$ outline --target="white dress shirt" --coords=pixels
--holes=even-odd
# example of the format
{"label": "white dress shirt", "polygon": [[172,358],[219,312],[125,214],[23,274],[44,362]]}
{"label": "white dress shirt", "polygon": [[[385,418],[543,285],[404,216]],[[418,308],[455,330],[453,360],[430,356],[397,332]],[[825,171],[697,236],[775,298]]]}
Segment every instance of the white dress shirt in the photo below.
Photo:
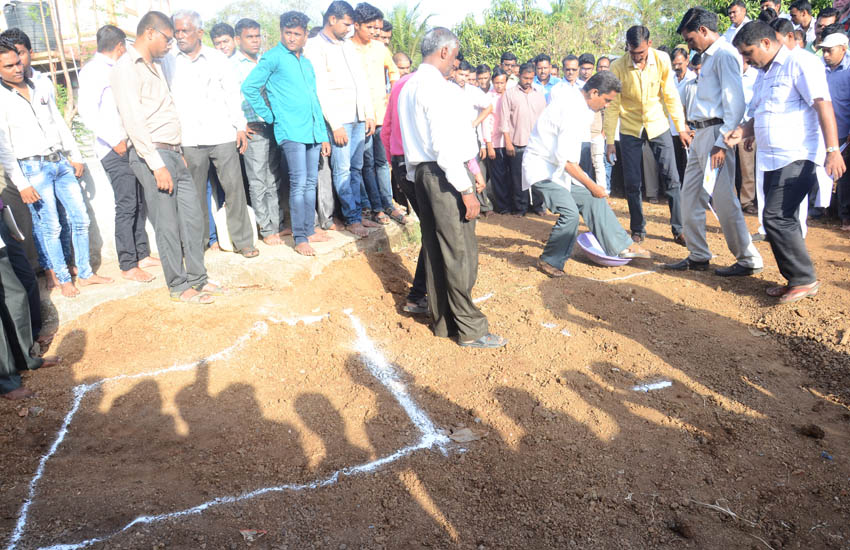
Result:
{"label": "white dress shirt", "polygon": [[[813,44],[816,39],[816,21],[813,17],[809,25],[808,29],[804,31],[806,42],[807,47]],[[802,30],[802,25],[793,24],[794,28],[796,30]]]}
{"label": "white dress shirt", "polygon": [[[470,111],[470,122],[474,122],[482,112],[490,106],[491,102],[485,93],[479,88],[473,84],[467,83],[462,90],[464,99],[468,103]],[[474,128],[477,139],[476,145],[483,148],[486,143],[484,131],[484,120],[483,122]]]}
{"label": "white dress shirt", "polygon": [[757,170],[770,171],[779,169],[795,161],[806,160],[822,165],[825,159],[825,147],[817,113],[813,107],[815,99],[831,100],[822,61],[812,54],[798,47],[792,51],[782,46],[770,65],[760,73],[754,87],[754,94],[747,113],[754,118],[754,131],[758,150],[757,161]]}
{"label": "white dress shirt", "polygon": [[26,79],[30,97],[29,101],[16,90],[4,83],[0,83],[0,143],[0,161],[13,183],[20,190],[31,186],[20,170],[17,160],[40,155],[48,155],[54,152],[64,152],[75,162],[83,162],[82,156],[75,140],[58,109],[53,98],[53,85],[51,79],[37,78],[33,80]]}
{"label": "white dress shirt", "polygon": [[[685,113],[686,120],[690,120],[688,117],[688,103],[686,99],[686,93],[685,93],[688,82],[694,80],[698,77],[695,72],[688,68],[686,70],[684,77],[680,80],[677,79],[676,84],[677,90],[679,93]],[[670,125],[671,136],[678,136],[679,134],[672,119],[668,113],[668,118]]]}
{"label": "white dress shirt", "polygon": [[163,58],[162,67],[170,88],[177,110],[182,130],[182,145],[187,146],[216,145],[235,141],[237,132],[245,130],[247,123],[242,110],[242,96],[229,59],[220,52],[207,46],[202,46],[198,55],[193,59],[176,49]]}
{"label": "white dress shirt", "polygon": [[593,121],[593,112],[589,109],[582,93],[576,88],[568,88],[557,96],[553,96],[551,101],[538,119],[523,156],[522,175],[522,186],[524,191],[540,181],[548,180],[563,186],[569,190],[574,179],[565,172],[566,162],[577,164],[580,162],[582,144],[585,139],[585,128],[589,128]]}
{"label": "white dress shirt", "polygon": [[732,41],[742,27],[752,20],[746,16],[740,25],[731,25],[724,34],[723,36],[729,44],[732,44]]}
{"label": "white dress shirt", "polygon": [[702,53],[702,67],[697,83],[696,94],[692,103],[688,108],[687,117],[689,121],[698,122],[718,118],[723,120],[718,137],[714,145],[723,149],[727,148],[723,141],[724,135],[735,129],[742,120],[746,107],[743,90],[742,79],[743,66],[741,58],[735,48],[721,37]]}
{"label": "white dress shirt", "polygon": [[[574,96],[574,92],[580,92],[583,88],[586,82],[579,79],[572,83],[565,79],[564,79],[552,88],[550,95],[550,103],[553,102],[557,98],[563,96],[570,97]],[[582,137],[583,143],[591,142],[591,133],[590,126],[592,123],[592,116],[591,121],[583,130],[584,130]],[[584,108],[592,114],[587,107],[585,102]]]}
{"label": "white dress shirt", "polygon": [[103,159],[112,149],[128,137],[118,113],[110,81],[110,77],[115,61],[101,53],[96,53],[94,57],[84,66],[79,75],[79,93],[78,104],[79,112],[86,126],[95,133],[95,151],[99,159]]}
{"label": "white dress shirt", "polygon": [[460,104],[457,86],[448,82],[435,66],[423,62],[406,84],[399,95],[398,112],[409,178],[414,177],[417,164],[435,161],[444,172],[449,183],[461,193],[471,187],[465,163],[476,156],[478,152],[472,127],[464,113],[468,111]]}

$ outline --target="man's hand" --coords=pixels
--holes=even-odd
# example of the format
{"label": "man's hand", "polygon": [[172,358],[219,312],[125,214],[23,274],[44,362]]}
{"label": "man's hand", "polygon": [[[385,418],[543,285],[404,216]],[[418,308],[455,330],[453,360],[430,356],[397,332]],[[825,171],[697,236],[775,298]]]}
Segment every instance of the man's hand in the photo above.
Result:
{"label": "man's hand", "polygon": [[748,152],[753,152],[754,150],[755,142],[755,138],[756,137],[753,136],[746,138],[743,141],[744,149]]}
{"label": "man's hand", "polygon": [[515,149],[512,143],[508,142],[505,143],[505,148],[506,154],[510,157],[514,157],[516,153]]}
{"label": "man's hand", "polygon": [[495,150],[491,143],[487,143],[487,157],[491,160],[495,160],[496,156]]}
{"label": "man's hand", "polygon": [[367,117],[365,125],[366,132],[365,135],[367,137],[372,136],[375,132],[376,128],[376,124],[374,120],[372,119],[368,119]]}
{"label": "man's hand", "polygon": [[333,140],[335,144],[339,147],[345,147],[348,143],[349,139],[345,130],[343,126],[333,131]]}
{"label": "man's hand", "polygon": [[486,183],[481,173],[479,173],[474,175],[475,183],[475,189],[477,193],[483,193],[486,188]]}
{"label": "man's hand", "polygon": [[694,132],[690,130],[688,130],[679,133],[679,137],[682,144],[685,148],[689,148],[691,143],[693,140]]}
{"label": "man's hand", "polygon": [[240,154],[244,154],[244,153],[247,148],[248,143],[249,139],[247,136],[246,131],[237,131],[236,144],[237,149]]}
{"label": "man's hand", "polygon": [[83,174],[85,169],[85,165],[83,163],[79,163],[72,161],[69,160],[70,165],[74,168],[74,173],[76,178],[80,178]]}
{"label": "man's hand", "polygon": [[827,153],[824,167],[828,175],[834,180],[841,178],[846,171],[846,167],[840,151],[834,151],[830,153]]}
{"label": "man's hand", "polygon": [[246,127],[245,131],[246,137],[250,140],[256,133],[251,127],[249,123]]}
{"label": "man's hand", "polygon": [[740,125],[733,130],[724,135],[724,142],[728,148],[732,149],[733,148],[743,141],[743,129]]}
{"label": "man's hand", "polygon": [[486,158],[487,158],[488,152],[486,147],[480,147],[479,156],[480,159],[483,160]]}
{"label": "man's hand", "polygon": [[592,194],[593,197],[598,198],[607,198],[608,194],[605,189],[601,186],[596,184],[592,184],[592,186],[587,186],[588,191]]}
{"label": "man's hand", "polygon": [[126,155],[128,149],[126,140],[121,140],[116,146],[112,148],[115,153],[122,157]]}
{"label": "man's hand", "polygon": [[323,142],[322,141],[320,154],[324,157],[329,157],[331,153],[331,147],[329,142]]}
{"label": "man's hand", "polygon": [[711,150],[710,156],[711,160],[711,165],[712,169],[718,169],[722,167],[725,161],[726,150],[716,146],[714,146]]}
{"label": "man's hand", "polygon": [[474,194],[470,193],[471,194],[462,194],[462,200],[464,205],[466,209],[465,220],[471,220],[477,218],[480,212],[480,204],[477,198]]}
{"label": "man's hand", "polygon": [[164,191],[171,194],[173,190],[173,184],[171,176],[167,168],[166,167],[162,167],[153,171],[154,176],[156,180],[157,187],[160,191]]}
{"label": "man's hand", "polygon": [[23,202],[27,204],[32,204],[37,202],[42,199],[33,186],[19,190],[19,192]]}
{"label": "man's hand", "polygon": [[612,165],[616,163],[616,148],[615,144],[606,144],[606,155],[608,162]]}

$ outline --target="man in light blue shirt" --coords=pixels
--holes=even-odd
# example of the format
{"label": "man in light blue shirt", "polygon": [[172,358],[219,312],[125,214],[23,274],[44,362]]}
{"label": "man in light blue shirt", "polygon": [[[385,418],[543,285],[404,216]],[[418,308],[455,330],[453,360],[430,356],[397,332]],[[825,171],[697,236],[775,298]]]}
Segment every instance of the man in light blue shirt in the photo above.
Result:
{"label": "man in light blue shirt", "polygon": [[539,91],[544,94],[547,104],[550,100],[550,93],[553,87],[559,83],[561,79],[551,76],[551,57],[543,52],[534,59],[536,76],[532,85],[534,89]]}
{"label": "man in light blue shirt", "polygon": [[[840,24],[824,28],[822,41],[819,47],[823,53],[823,59],[826,66],[826,77],[834,108],[839,142],[845,146],[850,140],[850,53],[848,53],[848,38]],[[838,213],[842,221],[842,230],[850,232],[850,174],[846,173],[837,182]],[[848,154],[845,147],[844,155],[846,159]]]}
{"label": "man in light blue shirt", "polygon": [[[762,258],[752,243],[735,189],[736,160],[734,150],[724,144],[724,135],[736,128],[743,118],[745,106],[742,78],[742,61],[736,50],[717,33],[717,15],[702,8],[689,8],[677,29],[691,49],[701,52],[703,61],[694,96],[686,110],[688,125],[695,133],[690,147],[681,194],[681,210],[685,240],[690,255],[682,261],[663,265],[668,270],[707,270],[712,255],[706,239],[706,212],[711,198],[729,249],[738,260],[732,266],[715,270],[716,274],[722,276],[744,276],[759,273],[763,268]],[[714,173],[714,189],[706,189],[704,183],[707,169]]]}

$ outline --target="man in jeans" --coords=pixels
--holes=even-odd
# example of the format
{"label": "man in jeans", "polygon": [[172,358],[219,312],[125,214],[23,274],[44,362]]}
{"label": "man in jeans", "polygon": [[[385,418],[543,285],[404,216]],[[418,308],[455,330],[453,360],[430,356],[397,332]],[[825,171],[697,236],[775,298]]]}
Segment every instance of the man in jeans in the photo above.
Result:
{"label": "man in jeans", "polygon": [[[531,62],[520,66],[520,77],[518,85],[507,90],[502,97],[500,117],[501,130],[504,135],[506,156],[508,155],[513,188],[513,200],[512,215],[523,216],[529,210],[529,201],[528,192],[522,189],[522,160],[524,151],[537,119],[546,107],[546,99],[543,93],[533,88],[535,69]],[[536,213],[543,214],[543,199],[535,197],[533,208]]]}
{"label": "man in jeans", "polygon": [[133,145],[130,151],[130,165],[144,188],[146,202],[153,222],[164,274],[172,300],[186,303],[207,304],[214,302],[213,295],[221,293],[221,289],[207,280],[200,234],[203,228],[205,203],[200,203],[192,178],[181,153],[181,125],[159,59],[166,55],[173,40],[174,32],[171,20],[160,12],[152,11],[144,15],[138,24],[136,41],[116,63],[111,76],[111,84],[121,120]]}
{"label": "man in jeans", "polygon": [[[280,15],[281,42],[267,53],[243,84],[243,93],[250,104],[263,119],[274,124],[274,135],[288,166],[290,186],[289,199],[296,253],[313,257],[316,253],[309,243],[328,241],[329,237],[315,228],[316,194],[320,154],[326,157],[331,153],[326,127],[316,92],[316,83],[312,64],[303,55],[303,48],[306,42],[309,19],[303,13],[292,11]],[[269,105],[261,93],[265,89]]]}
{"label": "man in jeans", "polygon": [[225,195],[227,227],[235,251],[246,258],[256,257],[260,252],[253,246],[253,230],[249,216],[238,154],[244,152],[247,145],[246,126],[238,85],[226,57],[218,51],[202,44],[203,29],[199,15],[194,11],[180,10],[172,16],[178,49],[164,58],[163,63],[180,119],[183,152],[196,187],[199,203],[203,208],[205,222],[198,237],[205,246],[209,241],[209,232],[206,188],[211,160]]}
{"label": "man in jeans", "polygon": [[86,125],[95,132],[95,151],[109,177],[113,189],[115,202],[115,241],[120,268],[125,279],[147,283],[156,278],[143,268],[161,265],[159,261],[151,256],[145,227],[147,215],[142,188],[129,165],[127,136],[118,114],[110,83],[110,74],[115,63],[126,51],[126,35],[122,30],[112,25],[105,25],[97,31],[98,51],[80,72],[79,109]]}
{"label": "man in jeans", "polygon": [[[19,166],[10,163],[3,167],[11,173],[13,182],[26,180],[29,186],[19,189],[22,200],[28,205],[32,217],[39,259],[43,269],[53,269],[59,281],[62,294],[67,297],[75,297],[79,292],[72,281],[59,238],[60,228],[57,200],[62,204],[71,227],[78,275],[78,283],[82,286],[111,283],[112,279],[95,275],[89,263],[89,220],[78,179],[84,171],[81,155],[73,136],[58,110],[47,81],[42,80],[37,84],[24,76],[24,68],[14,44],[5,39],[0,45],[0,128],[8,138]],[[23,178],[15,176],[15,171],[23,173]]]}
{"label": "man in jeans", "polygon": [[352,27],[354,11],[349,3],[338,0],[331,3],[324,14],[323,28],[317,36],[308,40],[304,53],[315,69],[318,95],[324,117],[332,132],[332,144],[331,163],[333,174],[333,182],[339,198],[346,228],[357,237],[364,237],[368,235],[367,227],[377,227],[378,223],[362,218],[361,193],[364,143],[366,136],[371,136],[375,129],[375,116],[368,84],[360,58],[351,41],[346,39]]}
{"label": "man in jeans", "polygon": [[[260,236],[266,245],[282,245],[284,210],[281,206],[281,192],[288,193],[288,186],[282,186],[279,175],[280,167],[280,154],[272,125],[264,121],[251,106],[243,91],[242,109],[247,122],[247,131],[248,142],[243,155],[251,202],[259,229]],[[248,76],[257,66],[261,58],[262,35],[259,23],[251,19],[242,18],[236,24],[238,50],[231,59],[238,83],[241,87]]]}

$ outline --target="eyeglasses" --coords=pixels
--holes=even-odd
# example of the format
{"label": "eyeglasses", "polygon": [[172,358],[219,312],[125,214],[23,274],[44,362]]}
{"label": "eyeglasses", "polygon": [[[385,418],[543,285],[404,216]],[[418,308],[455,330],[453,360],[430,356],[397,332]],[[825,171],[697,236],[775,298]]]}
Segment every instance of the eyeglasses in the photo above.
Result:
{"label": "eyeglasses", "polygon": [[166,42],[169,47],[173,44],[174,40],[174,38],[167,35],[162,31],[158,29],[153,29],[155,30],[161,34],[166,40]]}
{"label": "eyeglasses", "polygon": [[577,72],[580,70],[577,68],[566,68],[565,67],[564,72]]}

